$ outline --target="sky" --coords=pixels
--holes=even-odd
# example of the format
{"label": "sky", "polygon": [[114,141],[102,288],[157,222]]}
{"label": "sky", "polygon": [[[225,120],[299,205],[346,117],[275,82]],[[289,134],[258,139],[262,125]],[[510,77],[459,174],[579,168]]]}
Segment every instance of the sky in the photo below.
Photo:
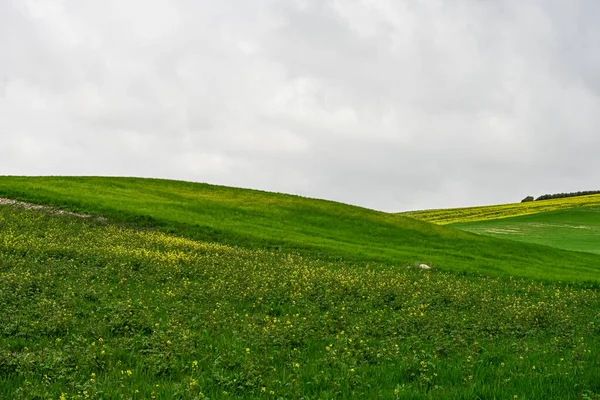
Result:
{"label": "sky", "polygon": [[600,189],[600,1],[594,0],[319,0],[0,0],[0,175],[99,175],[167,178],[265,190],[333,200],[386,211],[397,211],[517,202],[528,195]]}

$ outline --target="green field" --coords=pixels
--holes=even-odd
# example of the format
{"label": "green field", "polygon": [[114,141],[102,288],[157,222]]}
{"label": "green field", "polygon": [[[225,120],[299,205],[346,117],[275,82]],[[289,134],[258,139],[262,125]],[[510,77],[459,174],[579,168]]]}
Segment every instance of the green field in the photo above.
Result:
{"label": "green field", "polygon": [[452,226],[462,230],[491,236],[547,245],[563,249],[588,252],[600,254],[600,207],[576,207],[570,209],[566,209],[523,216],[493,220],[456,224]]}
{"label": "green field", "polygon": [[488,236],[550,246],[556,248],[600,254],[600,195],[588,195],[530,202],[488,206],[428,210],[409,212],[398,214],[441,225],[448,225],[461,230]]}
{"label": "green field", "polygon": [[[600,255],[469,233],[400,216],[336,203],[278,194],[174,181],[114,178],[26,178],[0,177],[0,196],[56,207],[36,210],[19,205],[0,205],[0,399],[219,399],[224,398],[291,399],[600,399]],[[405,268],[418,262],[432,263],[437,273]],[[57,208],[104,217],[87,218],[54,212]],[[591,224],[590,218],[578,213],[579,223]]]}

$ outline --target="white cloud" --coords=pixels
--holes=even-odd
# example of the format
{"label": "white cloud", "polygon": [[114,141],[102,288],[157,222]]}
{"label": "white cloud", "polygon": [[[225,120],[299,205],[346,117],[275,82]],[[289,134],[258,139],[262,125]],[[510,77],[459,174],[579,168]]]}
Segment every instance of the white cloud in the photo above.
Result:
{"label": "white cloud", "polygon": [[303,194],[389,210],[506,202],[547,192],[596,189],[600,159],[596,154],[599,142],[600,52],[596,49],[600,34],[600,9],[593,0],[561,1],[473,0],[441,1],[341,0],[255,1],[145,1],[8,0],[0,3],[0,169],[5,174],[133,175],[176,178]]}

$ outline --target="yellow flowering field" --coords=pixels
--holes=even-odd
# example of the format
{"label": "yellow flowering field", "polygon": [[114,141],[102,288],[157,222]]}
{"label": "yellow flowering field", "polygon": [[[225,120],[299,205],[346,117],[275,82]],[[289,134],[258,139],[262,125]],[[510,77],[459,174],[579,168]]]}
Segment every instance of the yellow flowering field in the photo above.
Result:
{"label": "yellow flowering field", "polygon": [[397,215],[406,216],[424,221],[443,225],[468,222],[491,220],[539,213],[544,212],[577,207],[594,206],[600,206],[600,195],[583,196],[555,199],[535,201],[531,202],[507,204],[488,206],[426,210],[406,212]]}
{"label": "yellow flowering field", "polygon": [[600,389],[600,295],[598,286],[422,271],[398,265],[368,262],[348,264],[293,254],[235,247],[181,238],[152,230],[114,225],[104,221],[0,205],[0,399],[335,399],[599,399]]}

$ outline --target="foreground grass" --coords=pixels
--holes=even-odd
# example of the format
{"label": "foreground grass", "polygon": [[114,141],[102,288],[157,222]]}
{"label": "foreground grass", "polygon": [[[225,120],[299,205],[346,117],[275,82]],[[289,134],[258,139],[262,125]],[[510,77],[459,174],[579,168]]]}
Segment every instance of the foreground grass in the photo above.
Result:
{"label": "foreground grass", "polygon": [[4,196],[42,204],[48,204],[79,212],[106,215],[111,221],[137,226],[143,226],[192,239],[218,243],[250,249],[265,249],[282,253],[297,253],[310,258],[361,265],[368,261],[394,266],[423,262],[445,271],[480,273],[498,276],[508,275],[546,280],[582,282],[600,280],[600,256],[481,236],[400,216],[332,202],[279,194],[176,181],[128,178],[52,177],[0,177],[0,197]]}
{"label": "foreground grass", "polygon": [[205,243],[171,236],[155,231],[138,230],[0,205],[0,398],[52,399],[119,398],[131,399],[306,398],[465,399],[598,399],[600,391],[600,295],[598,289],[505,278],[478,277],[416,271],[375,264],[349,267],[343,263],[332,264],[305,257]]}
{"label": "foreground grass", "polygon": [[600,207],[575,207],[577,208],[566,209],[524,216],[487,221],[481,221],[452,225],[457,228],[475,233],[533,243],[537,243],[570,250],[590,252],[600,254]]}
{"label": "foreground grass", "polygon": [[600,206],[600,195],[590,195],[557,199],[543,200],[532,202],[518,203],[487,206],[426,210],[407,212],[399,214],[424,221],[444,225],[470,222],[494,220],[499,219],[547,212],[578,207]]}

